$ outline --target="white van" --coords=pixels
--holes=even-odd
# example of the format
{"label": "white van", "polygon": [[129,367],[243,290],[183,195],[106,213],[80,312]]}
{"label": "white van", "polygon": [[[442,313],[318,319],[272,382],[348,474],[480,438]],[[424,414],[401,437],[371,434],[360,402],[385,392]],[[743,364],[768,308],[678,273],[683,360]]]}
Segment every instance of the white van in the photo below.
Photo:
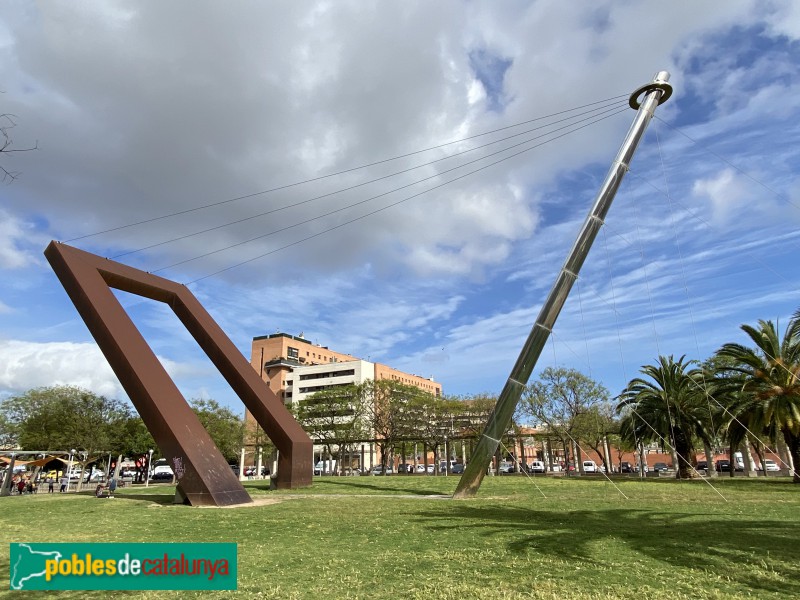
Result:
{"label": "white van", "polygon": [[582,463],[584,473],[591,473],[600,472],[595,462],[591,460],[584,460]]}
{"label": "white van", "polygon": [[533,460],[528,465],[528,473],[545,473],[546,469],[543,461]]}

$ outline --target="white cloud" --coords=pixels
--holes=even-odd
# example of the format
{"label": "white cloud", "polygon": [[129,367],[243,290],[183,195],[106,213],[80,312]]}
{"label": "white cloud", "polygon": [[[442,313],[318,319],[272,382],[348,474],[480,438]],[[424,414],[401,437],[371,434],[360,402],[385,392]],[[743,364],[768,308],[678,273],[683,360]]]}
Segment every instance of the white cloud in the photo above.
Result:
{"label": "white cloud", "polygon": [[[782,34],[796,36],[792,2],[668,3],[597,1],[589,9],[578,3],[385,3],[366,2],[262,3],[233,10],[214,2],[13,4],[0,18],[0,60],[5,67],[3,102],[19,117],[18,142],[40,140],[40,150],[15,157],[25,177],[2,189],[5,215],[0,218],[0,265],[17,269],[2,300],[15,311],[0,322],[8,338],[60,339],[83,328],[50,271],[31,279],[21,267],[41,255],[40,240],[27,241],[34,232],[64,239],[370,163],[631,91],[664,67],[672,72],[675,95],[657,114],[754,177],[796,200],[798,61]],[[633,113],[626,113],[348,225],[349,221],[442,182],[438,179],[412,186],[416,178],[440,174],[458,161],[447,160],[337,194],[325,194],[431,161],[490,139],[482,137],[344,175],[77,241],[78,246],[110,256],[320,196],[326,197],[125,257],[122,261],[149,271],[332,212],[327,216],[158,273],[184,283],[254,257],[267,255],[191,287],[247,356],[251,337],[278,330],[299,333],[328,346],[421,372],[429,362],[450,390],[504,377],[540,302],[572,241]],[[762,296],[781,304],[792,300],[758,276],[775,271],[785,278],[783,290],[794,290],[797,239],[785,234],[797,228],[800,212],[657,121],[653,123],[581,276],[584,311],[598,316],[587,329],[594,340],[610,341],[612,277],[620,319],[637,335],[644,333],[642,305],[651,296],[663,331],[685,340],[676,290],[687,284],[693,295],[711,302],[705,318],[737,319],[736,307],[757,306]],[[127,303],[159,354],[187,358],[191,341],[174,318]],[[501,78],[482,73],[503,105],[495,112],[469,58],[479,52],[511,62]],[[690,276],[680,277],[680,255]],[[570,303],[563,316],[577,318]],[[710,280],[725,293],[705,288]],[[560,339],[575,341],[560,328]]]}
{"label": "white cloud", "polygon": [[110,396],[119,396],[122,392],[120,385],[102,354],[96,345],[66,342],[48,343],[37,343],[14,340],[5,340],[0,345],[0,388],[13,393],[22,392],[32,388],[59,385],[72,385],[84,388],[99,394]]}
{"label": "white cloud", "polygon": [[7,212],[0,210],[0,268],[11,269],[18,269],[29,265],[34,261],[30,253],[21,246],[28,246],[31,227]]}
{"label": "white cloud", "polygon": [[[91,343],[54,342],[46,343],[39,343],[16,340],[3,340],[0,344],[0,390],[6,393],[20,393],[32,388],[62,385],[76,386],[110,397],[126,397],[116,377],[98,347]],[[195,376],[204,371],[201,367],[159,357],[159,359],[171,377],[176,379]]]}
{"label": "white cloud", "polygon": [[724,169],[716,175],[695,181],[691,192],[696,196],[705,197],[710,201],[712,206],[711,210],[712,216],[717,225],[723,225],[728,222],[741,218],[743,213],[752,211],[754,203],[754,197],[749,188],[751,183],[731,169]]}

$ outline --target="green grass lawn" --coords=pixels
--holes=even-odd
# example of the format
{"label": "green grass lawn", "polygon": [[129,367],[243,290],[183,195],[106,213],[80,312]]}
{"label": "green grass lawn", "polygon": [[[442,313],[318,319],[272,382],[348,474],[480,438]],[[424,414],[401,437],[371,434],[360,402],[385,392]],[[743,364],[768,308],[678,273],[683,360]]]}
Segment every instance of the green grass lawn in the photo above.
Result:
{"label": "green grass lawn", "polygon": [[[2,516],[0,570],[7,591],[10,542],[238,542],[238,592],[174,592],[124,593],[127,598],[193,597],[292,598],[471,599],[543,598],[573,599],[614,598],[656,599],[661,598],[800,598],[800,488],[786,479],[719,479],[713,483],[728,501],[703,482],[628,479],[616,482],[627,499],[602,478],[538,478],[534,481],[522,476],[486,477],[477,499],[454,501],[441,495],[453,493],[457,477],[392,476],[317,479],[311,488],[297,491],[268,491],[264,482],[244,482],[254,499],[273,499],[275,503],[226,509],[173,506],[171,486],[122,489],[114,500],[96,499],[89,495],[46,495],[0,498]],[[102,597],[109,592],[60,592],[60,598]]]}

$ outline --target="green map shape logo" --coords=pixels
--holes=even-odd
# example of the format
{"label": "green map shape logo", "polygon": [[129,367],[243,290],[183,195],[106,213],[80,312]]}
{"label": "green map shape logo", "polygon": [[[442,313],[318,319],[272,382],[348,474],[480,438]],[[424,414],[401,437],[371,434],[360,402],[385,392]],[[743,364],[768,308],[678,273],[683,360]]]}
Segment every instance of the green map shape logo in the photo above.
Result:
{"label": "green map shape logo", "polygon": [[28,544],[20,543],[11,545],[10,586],[12,590],[25,590],[25,582],[40,577],[45,577],[45,562],[48,560],[61,560],[62,554],[57,551],[51,551],[47,552],[34,550]]}

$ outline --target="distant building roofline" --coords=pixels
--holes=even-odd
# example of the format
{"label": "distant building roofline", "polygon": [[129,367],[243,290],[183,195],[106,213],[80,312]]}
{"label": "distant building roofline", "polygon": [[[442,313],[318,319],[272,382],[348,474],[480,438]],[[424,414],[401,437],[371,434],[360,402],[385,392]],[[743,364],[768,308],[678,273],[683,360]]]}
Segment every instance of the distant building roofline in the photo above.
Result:
{"label": "distant building roofline", "polygon": [[311,341],[303,337],[295,336],[285,333],[281,332],[276,333],[263,336],[257,336],[253,338],[254,341],[258,340],[278,338],[279,337],[283,337],[308,344],[313,345]]}

